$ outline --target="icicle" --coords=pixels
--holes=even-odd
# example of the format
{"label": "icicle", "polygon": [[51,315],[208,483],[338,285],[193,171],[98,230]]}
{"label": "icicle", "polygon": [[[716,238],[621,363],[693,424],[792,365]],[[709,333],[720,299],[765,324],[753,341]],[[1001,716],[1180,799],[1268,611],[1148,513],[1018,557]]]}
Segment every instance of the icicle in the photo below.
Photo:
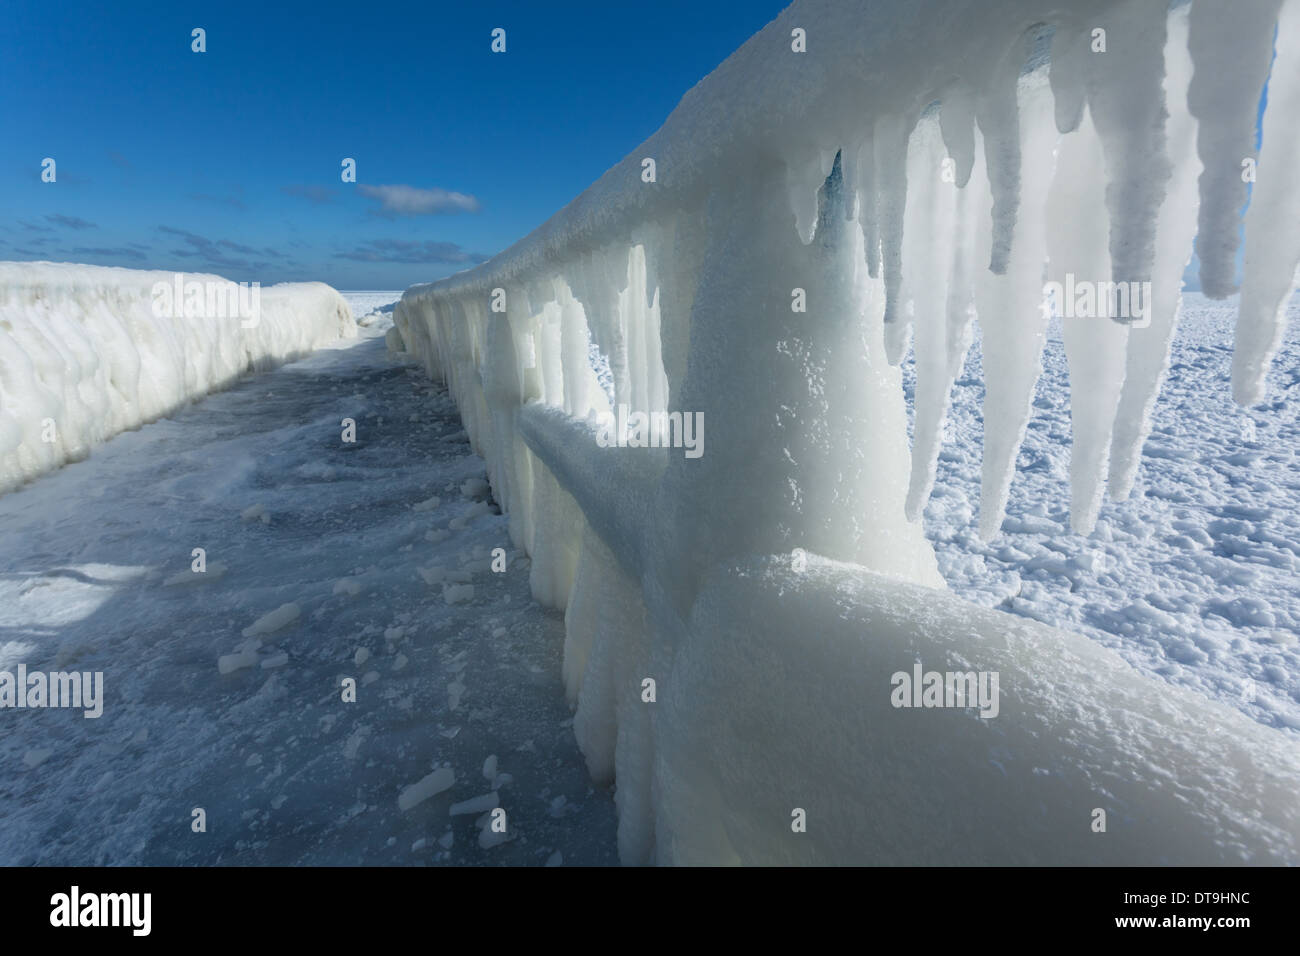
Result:
{"label": "icicle", "polygon": [[787,191],[791,210],[795,218],[795,228],[801,240],[805,245],[811,242],[817,218],[817,192],[825,179],[820,154],[793,161],[787,165]]}
{"label": "icicle", "polygon": [[658,299],[661,357],[666,378],[667,408],[678,409],[678,398],[686,372],[692,325],[691,313],[707,236],[702,213],[680,212],[665,229],[661,249],[667,265],[660,270],[661,279]]}
{"label": "icicle", "polygon": [[990,86],[977,104],[976,115],[985,142],[985,161],[993,197],[991,250],[989,270],[997,276],[1007,271],[1021,198],[1021,139],[1018,94],[1019,61],[1009,55],[996,70]]}
{"label": "icicle", "polygon": [[1164,4],[1134,3],[1117,8],[1108,19],[1107,48],[1105,53],[1089,53],[1087,64],[1088,95],[1092,119],[1103,148],[1108,179],[1105,198],[1111,222],[1110,251],[1115,282],[1149,282],[1154,256],[1156,220],[1172,168],[1165,148],[1164,51],[1168,13]]}
{"label": "icicle", "polygon": [[1167,152],[1174,168],[1157,221],[1149,327],[1130,329],[1125,379],[1112,436],[1108,491],[1113,499],[1124,500],[1133,486],[1144,442],[1150,430],[1150,416],[1166,371],[1181,298],[1182,275],[1190,256],[1197,218],[1197,179],[1202,167],[1195,153],[1197,123],[1187,110],[1187,92],[1193,66],[1186,46],[1188,31],[1188,6],[1182,6],[1170,13],[1165,51],[1166,73],[1165,88],[1169,118],[1167,122]]}
{"label": "icicle", "polygon": [[[1110,317],[1111,296],[1106,292],[1113,269],[1107,239],[1113,231],[1104,200],[1106,185],[1103,145],[1093,123],[1090,106],[1076,131],[1062,137],[1057,150],[1056,170],[1046,213],[1051,282],[1059,284],[1063,334],[1069,369],[1072,445],[1070,461],[1071,523],[1074,530],[1085,534],[1093,529],[1101,502],[1114,417],[1123,383],[1128,328]],[[1075,295],[1078,288],[1091,293],[1091,300]]]}
{"label": "icicle", "polygon": [[1090,33],[1082,27],[1074,24],[1063,24],[1058,26],[1052,40],[1049,74],[1055,103],[1055,120],[1058,131],[1063,134],[1073,132],[1078,126],[1082,118],[1086,94],[1084,79],[1088,57],[1092,54]]}
{"label": "icicle", "polygon": [[860,218],[859,211],[860,155],[863,148],[862,140],[854,140],[843,148],[841,156],[841,167],[845,194],[844,213],[847,220]]}
{"label": "icicle", "polygon": [[882,263],[886,294],[885,325],[895,322],[900,305],[899,296],[902,275],[902,248],[907,187],[906,170],[908,138],[911,126],[899,115],[880,118],[876,123],[873,140],[875,180]]}
{"label": "icicle", "polygon": [[[980,535],[989,541],[1000,529],[1015,461],[1027,424],[1034,385],[1040,373],[1046,321],[1042,306],[1042,280],[1045,239],[1042,209],[1051,179],[1057,134],[1053,120],[1053,106],[1046,78],[1034,73],[1019,83],[1020,118],[1014,119],[1014,128],[1021,131],[1021,139],[1009,147],[991,148],[986,142],[985,155],[990,158],[989,176],[993,193],[997,195],[993,161],[1005,162],[1008,149],[1016,156],[1016,169],[1024,152],[1024,178],[1020,185],[1023,207],[1040,212],[1012,220],[1014,239],[993,233],[994,256],[999,240],[1011,251],[1003,274],[984,272],[977,288],[978,313],[983,335],[983,361],[986,390],[984,404],[984,451],[982,467]],[[1000,173],[1005,188],[1006,168]]]}
{"label": "icicle", "polygon": [[[954,212],[958,191],[954,183],[944,181],[945,151],[938,121],[923,117],[911,137],[908,167],[909,192],[905,225],[904,289],[914,304],[916,392],[910,482],[905,506],[908,520],[917,520],[932,487],[943,421],[948,402],[947,285],[954,249]],[[902,322],[886,329],[887,335]],[[891,354],[889,358],[893,365],[897,359]]]}
{"label": "icicle", "polygon": [[594,374],[591,370],[588,355],[589,332],[584,312],[580,304],[576,301],[568,284],[562,279],[558,277],[552,280],[556,290],[556,300],[560,308],[561,322],[561,359],[564,387],[564,406],[567,413],[576,417],[585,417],[591,409],[590,388]]}
{"label": "icicle", "polygon": [[603,354],[607,357],[614,380],[615,404],[630,404],[631,400],[627,353],[627,334],[618,305],[620,293],[627,287],[628,272],[626,248],[621,247],[612,250],[602,249],[583,255],[575,274],[582,278],[573,290],[583,303],[592,339]]}
{"label": "icicle", "polygon": [[1258,104],[1271,59],[1274,32],[1280,0],[1237,0],[1231,4],[1218,0],[1195,0],[1190,13],[1189,47],[1195,68],[1189,91],[1189,109],[1199,121],[1198,151],[1205,168],[1200,180],[1201,200],[1197,244],[1203,293],[1212,298],[1223,298],[1235,291],[1235,258],[1239,242],[1240,211],[1247,201],[1247,190],[1242,174],[1242,161],[1254,160]]}
{"label": "icicle", "polygon": [[[939,451],[953,383],[961,370],[972,338],[976,274],[983,271],[988,260],[989,240],[986,218],[990,195],[984,167],[981,161],[974,163],[966,187],[954,190],[949,222],[938,238],[945,246],[947,262],[939,261],[935,267],[939,276],[948,271],[947,291],[944,312],[942,371],[937,368],[938,361],[920,360],[929,347],[921,344],[920,306],[918,306],[916,421],[912,454],[912,468],[906,508],[909,520],[918,520],[932,491]],[[973,156],[982,155],[981,135],[974,131]],[[950,232],[952,239],[950,248],[942,237]],[[917,436],[928,436],[928,449]]]}
{"label": "icicle", "polygon": [[967,185],[974,164],[975,152],[974,140],[975,130],[974,101],[969,89],[963,86],[956,86],[949,90],[943,97],[939,121],[943,140],[953,164],[955,184],[959,189]]}
{"label": "icicle", "polygon": [[1242,289],[1232,374],[1234,400],[1243,405],[1253,405],[1264,399],[1266,373],[1283,334],[1286,305],[1295,287],[1296,268],[1300,263],[1300,187],[1296,174],[1296,158],[1300,153],[1300,3],[1291,0],[1283,11],[1278,26],[1276,57],[1268,87],[1268,101],[1262,124],[1262,152],[1245,224],[1245,251]]}
{"label": "icicle", "polygon": [[870,278],[875,279],[879,277],[880,243],[874,128],[865,133],[854,167],[854,177],[858,196],[857,213],[864,244],[864,255]]}
{"label": "icicle", "polygon": [[[961,370],[972,338],[972,322],[975,316],[975,279],[988,261],[990,234],[984,226],[991,199],[987,175],[983,162],[973,160],[970,177],[958,193],[954,231],[955,243],[947,306],[947,344],[949,389]],[[976,129],[973,136],[972,157],[983,157],[982,137]]]}

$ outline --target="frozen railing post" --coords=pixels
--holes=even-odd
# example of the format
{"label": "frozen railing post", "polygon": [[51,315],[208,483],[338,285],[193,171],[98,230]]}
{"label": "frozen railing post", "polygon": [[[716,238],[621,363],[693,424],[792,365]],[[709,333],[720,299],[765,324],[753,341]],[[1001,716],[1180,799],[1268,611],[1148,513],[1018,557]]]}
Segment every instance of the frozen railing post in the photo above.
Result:
{"label": "frozen railing post", "polygon": [[861,231],[843,215],[842,178],[837,167],[820,191],[820,227],[811,244],[801,242],[786,197],[784,167],[768,156],[711,192],[701,281],[691,314],[691,355],[675,410],[703,415],[707,452],[697,460],[670,453],[656,513],[665,537],[654,550],[664,561],[656,571],[685,614],[708,567],[749,554],[788,553],[797,548],[941,587],[932,551],[919,526],[904,519],[902,504],[907,482],[905,416],[898,371],[886,362],[880,342],[882,315],[869,299]]}
{"label": "frozen railing post", "polygon": [[[1292,738],[1198,694],[1145,677],[1087,638],[962,602],[946,592],[921,527],[951,389],[978,316],[987,384],[980,532],[997,535],[1040,364],[1047,324],[1044,279],[1107,304],[1119,284],[1145,286],[1141,316],[1069,307],[1062,316],[1072,399],[1071,521],[1090,530],[1104,489],[1127,495],[1166,363],[1200,202],[1199,248],[1215,293],[1231,273],[1244,156],[1261,171],[1249,210],[1234,394],[1258,400],[1300,257],[1300,180],[1288,173],[1300,130],[1300,0],[1199,1],[1167,7],[1163,0],[799,0],[686,95],[663,128],[531,236],[477,269],[406,291],[394,317],[407,348],[449,386],[519,543],[530,554],[533,595],[566,611],[564,676],[577,735],[595,780],[617,783],[620,855],[625,862],[1130,863],[1300,863],[1300,749]],[[916,666],[984,675],[999,689],[980,711],[903,706],[891,684]],[[624,411],[701,417],[703,453],[609,441],[600,423]],[[911,453],[898,369],[910,332],[918,373]],[[1264,77],[1269,83],[1261,152],[1254,129]]]}

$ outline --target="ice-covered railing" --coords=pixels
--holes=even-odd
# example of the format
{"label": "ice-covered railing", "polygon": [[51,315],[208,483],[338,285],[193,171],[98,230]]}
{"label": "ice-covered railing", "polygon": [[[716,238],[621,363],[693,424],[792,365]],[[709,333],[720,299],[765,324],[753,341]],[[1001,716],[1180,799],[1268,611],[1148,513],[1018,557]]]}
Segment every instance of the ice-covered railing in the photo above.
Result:
{"label": "ice-covered railing", "polygon": [[324,283],[281,284],[263,289],[205,274],[158,272],[62,263],[0,262],[0,494],[66,462],[85,457],[94,446],[119,433],[157,419],[188,401],[229,385],[241,375],[300,357],[333,339],[356,336],[356,326],[346,300]]}
{"label": "ice-covered railing", "polygon": [[[986,380],[982,533],[998,532],[1052,309],[1062,313],[1072,396],[1071,512],[1076,530],[1091,529],[1104,491],[1128,494],[1163,374],[1194,237],[1207,294],[1231,292],[1246,200],[1239,331],[1232,387],[1239,402],[1258,402],[1300,256],[1300,186],[1291,172],[1300,125],[1300,0],[1195,3],[1013,0],[800,0],[685,96],[664,127],[531,236],[479,268],[406,292],[394,315],[406,347],[450,386],[519,543],[531,554],[534,594],[566,611],[565,673],[579,737],[595,777],[616,780],[625,861],[1300,862],[1300,747],[1224,707],[1138,675],[1084,638],[954,601],[917,522],[930,490],[948,398],[978,315]],[[919,661],[925,670],[1002,674],[999,716],[892,706],[891,678]],[[682,430],[611,436],[607,416],[621,412],[701,422],[700,456],[662,443]],[[917,367],[915,432],[910,454],[898,371],[910,333]],[[608,395],[592,366],[595,351],[612,373]]]}

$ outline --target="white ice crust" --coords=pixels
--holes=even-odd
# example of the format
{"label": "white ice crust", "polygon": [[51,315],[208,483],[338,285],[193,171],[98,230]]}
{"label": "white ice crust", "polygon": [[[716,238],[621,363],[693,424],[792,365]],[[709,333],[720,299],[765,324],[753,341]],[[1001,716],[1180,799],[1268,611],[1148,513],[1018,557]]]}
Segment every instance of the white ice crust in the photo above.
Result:
{"label": "white ice crust", "polygon": [[[184,293],[176,309],[161,295],[161,287],[175,288],[176,273],[60,263],[0,262],[0,494],[65,463],[86,457],[95,446],[117,434],[163,417],[191,400],[228,386],[241,376],[299,358],[331,340],[356,336],[356,325],[347,303],[336,291],[321,282],[284,284],[246,291],[242,303],[258,302],[256,312],[226,305],[210,313],[185,315]],[[203,307],[194,296],[192,313],[207,312],[208,289],[230,288],[228,281],[214,275],[181,273],[182,293],[190,282],[203,290]]]}

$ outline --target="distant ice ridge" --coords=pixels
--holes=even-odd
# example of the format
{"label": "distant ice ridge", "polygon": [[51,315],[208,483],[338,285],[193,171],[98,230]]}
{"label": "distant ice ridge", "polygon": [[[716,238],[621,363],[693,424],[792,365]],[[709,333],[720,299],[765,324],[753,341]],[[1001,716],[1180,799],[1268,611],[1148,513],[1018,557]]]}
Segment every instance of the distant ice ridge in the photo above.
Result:
{"label": "distant ice ridge", "polygon": [[[229,306],[220,314],[193,315],[205,309],[168,308],[158,284],[174,288],[176,273],[72,264],[0,262],[0,494],[66,462],[85,457],[94,446],[119,433],[162,417],[187,401],[225,387],[248,371],[260,371],[302,356],[333,339],[356,337],[356,326],[350,307],[336,291],[322,283],[282,284],[259,290],[256,320]],[[229,282],[214,275],[185,273],[181,284],[197,282],[214,289]]]}
{"label": "distant ice ridge", "polygon": [[[978,319],[987,384],[980,526],[985,538],[997,534],[1030,410],[1048,319],[1045,283],[1091,292],[1064,313],[1072,411],[1071,524],[1091,531],[1103,492],[1123,498],[1132,485],[1179,310],[1181,277],[1195,237],[1207,294],[1229,294],[1244,215],[1245,264],[1232,384],[1238,402],[1258,403],[1300,257],[1300,182],[1289,172],[1300,138],[1300,0],[1141,2],[1137,0],[799,0],[689,93],[660,130],[536,232],[483,266],[406,292],[393,315],[401,345],[451,388],[518,544],[530,553],[534,594],[567,612],[565,672],[579,740],[597,779],[617,778],[622,858],[664,862],[1300,862],[1300,747],[1215,703],[1143,677],[1083,637],[966,605],[943,593],[933,553],[916,522],[930,494],[952,384]],[[889,676],[919,661],[932,670],[1002,671],[1000,716],[889,708]],[[702,413],[709,441],[698,461],[651,448],[600,448],[593,420],[616,404],[643,412]],[[910,451],[897,367],[911,340],[916,360],[916,424]],[[1105,312],[1118,286],[1138,290],[1119,323]],[[601,387],[588,346],[609,363],[613,397]],[[1256,119],[1265,82],[1269,100],[1256,150]],[[1106,834],[1089,829],[1095,809],[1110,814]],[[807,810],[808,832],[791,832],[793,810]]]}

